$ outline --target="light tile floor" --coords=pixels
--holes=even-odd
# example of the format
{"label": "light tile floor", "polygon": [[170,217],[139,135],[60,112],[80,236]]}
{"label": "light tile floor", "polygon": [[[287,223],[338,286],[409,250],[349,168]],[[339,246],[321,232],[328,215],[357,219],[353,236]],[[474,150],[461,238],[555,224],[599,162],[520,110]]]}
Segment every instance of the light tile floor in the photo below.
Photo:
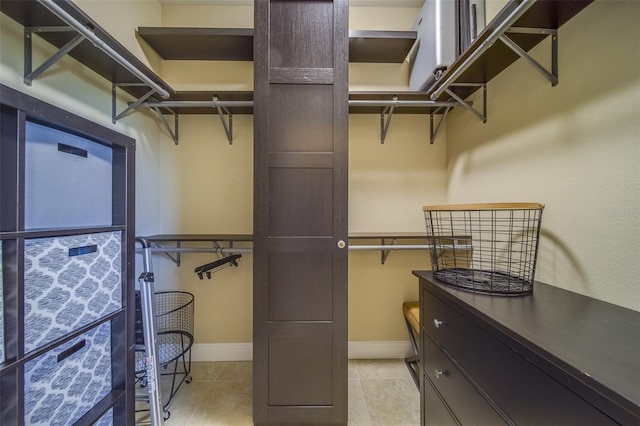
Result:
{"label": "light tile floor", "polygon": [[[193,362],[191,370],[192,382],[183,384],[169,408],[170,418],[164,423],[168,426],[199,425],[231,425],[252,426],[252,362]],[[349,409],[348,413],[350,426],[389,426],[393,425],[410,426],[419,425],[419,393],[412,380],[402,359],[389,359],[385,360],[349,360]],[[139,424],[149,424],[148,413],[138,413],[137,418]]]}

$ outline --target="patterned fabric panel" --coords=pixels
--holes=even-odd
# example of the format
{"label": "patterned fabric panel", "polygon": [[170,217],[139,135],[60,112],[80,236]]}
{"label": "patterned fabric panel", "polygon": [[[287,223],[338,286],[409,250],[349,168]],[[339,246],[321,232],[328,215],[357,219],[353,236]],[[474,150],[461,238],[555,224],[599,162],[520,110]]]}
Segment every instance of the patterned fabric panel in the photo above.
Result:
{"label": "patterned fabric panel", "polygon": [[122,305],[121,248],[121,231],[94,234],[26,240],[25,248],[25,352],[29,352],[119,309]]}
{"label": "patterned fabric panel", "polygon": [[76,421],[110,392],[112,387],[111,360],[111,324],[107,322],[25,364],[24,376],[25,386],[25,425],[69,425]]}
{"label": "patterned fabric panel", "polygon": [[113,424],[113,408],[108,411],[95,423],[94,422],[94,426],[112,426]]}
{"label": "patterned fabric panel", "polygon": [[4,354],[4,339],[3,310],[3,274],[2,269],[2,242],[0,239],[0,363],[3,363],[5,359]]}

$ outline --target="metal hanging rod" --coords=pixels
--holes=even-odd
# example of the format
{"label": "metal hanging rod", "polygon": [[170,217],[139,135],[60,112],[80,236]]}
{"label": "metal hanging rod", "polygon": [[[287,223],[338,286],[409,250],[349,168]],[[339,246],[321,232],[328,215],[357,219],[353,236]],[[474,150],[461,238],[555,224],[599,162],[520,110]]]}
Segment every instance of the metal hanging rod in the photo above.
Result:
{"label": "metal hanging rod", "polygon": [[488,37],[485,41],[483,41],[479,48],[472,52],[469,57],[444,80],[430,96],[431,100],[435,100],[441,96],[477,59],[499,39],[501,35],[507,31],[537,0],[523,0],[513,11]]}
{"label": "metal hanging rod", "polygon": [[[140,105],[149,107],[186,108],[195,108],[210,107],[214,108],[221,107],[231,108],[236,107],[253,107],[254,101],[222,101],[208,100],[206,101],[171,101],[145,102]],[[453,101],[413,100],[348,100],[349,106],[377,106],[384,107],[388,106],[401,107],[454,107],[459,104]]]}
{"label": "metal hanging rod", "polygon": [[208,100],[206,101],[170,101],[148,102],[143,103],[140,105],[154,108],[152,107],[169,108],[198,108],[209,107],[214,108],[221,107],[225,108],[240,107],[253,107],[253,101],[234,101]]}
{"label": "metal hanging rod", "polygon": [[75,29],[79,33],[91,42],[95,46],[100,49],[134,75],[155,91],[164,99],[170,96],[169,92],[148,77],[138,68],[99,38],[96,34],[68,13],[52,0],[38,0],[38,2],[67,24]]}

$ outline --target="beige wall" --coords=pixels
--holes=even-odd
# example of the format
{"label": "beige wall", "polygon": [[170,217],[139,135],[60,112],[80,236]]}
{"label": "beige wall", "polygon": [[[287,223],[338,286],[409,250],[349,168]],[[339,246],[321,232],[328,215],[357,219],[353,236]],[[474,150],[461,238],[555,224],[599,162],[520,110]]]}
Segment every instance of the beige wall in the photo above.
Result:
{"label": "beige wall", "polygon": [[[447,189],[449,202],[497,201],[536,201],[545,203],[537,278],[542,281],[636,310],[640,309],[640,146],[640,28],[640,1],[596,1],[559,30],[559,62],[560,84],[555,88],[523,61],[518,61],[492,81],[488,87],[488,121],[485,125],[464,110],[454,111],[447,123]],[[550,50],[547,43],[531,52],[540,62],[549,63]]]}

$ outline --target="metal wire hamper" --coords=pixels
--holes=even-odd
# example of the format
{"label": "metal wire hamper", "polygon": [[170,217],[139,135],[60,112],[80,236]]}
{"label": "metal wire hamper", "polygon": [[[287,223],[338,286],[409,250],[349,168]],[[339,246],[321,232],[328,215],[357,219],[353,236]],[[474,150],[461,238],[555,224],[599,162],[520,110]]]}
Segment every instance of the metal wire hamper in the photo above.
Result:
{"label": "metal wire hamper", "polygon": [[[157,340],[157,352],[159,366],[166,370],[160,376],[171,376],[171,388],[163,402],[163,407],[165,411],[183,382],[191,383],[190,369],[191,365],[191,350],[194,340],[194,297],[192,293],[177,291],[154,293],[154,306]],[[144,346],[144,340],[141,327],[141,316],[136,317],[136,353],[135,366],[137,382],[146,387],[146,366]],[[140,309],[137,302],[136,310]]]}
{"label": "metal wire hamper", "polygon": [[428,243],[433,246],[430,251],[432,268],[434,277],[450,285],[468,291],[500,295],[521,295],[530,294],[533,290],[534,279],[539,241],[541,218],[544,205],[536,203],[489,203],[483,204],[440,205],[423,207],[427,233]]}

